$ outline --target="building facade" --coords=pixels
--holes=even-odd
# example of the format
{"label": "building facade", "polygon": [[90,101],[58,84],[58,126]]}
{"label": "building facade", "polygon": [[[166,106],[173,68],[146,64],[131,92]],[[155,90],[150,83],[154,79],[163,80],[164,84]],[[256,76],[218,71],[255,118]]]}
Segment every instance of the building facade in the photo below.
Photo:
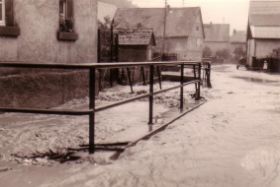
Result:
{"label": "building facade", "polygon": [[228,24],[217,24],[212,23],[208,24],[204,24],[205,36],[204,48],[205,47],[211,48],[212,56],[215,56],[218,51],[226,50],[230,50],[230,25]]}
{"label": "building facade", "polygon": [[[0,61],[4,62],[53,63],[60,63],[64,64],[71,63],[90,63],[97,62],[97,0],[0,0]],[[5,69],[1,68],[0,79],[0,106],[9,107],[26,107],[30,108],[34,107],[47,108],[56,106],[64,103],[72,99],[84,97],[88,95],[88,74],[82,71],[65,71],[29,69]],[[14,76],[5,76],[10,74]]]}
{"label": "building facade", "polygon": [[122,30],[136,28],[144,28],[153,29],[156,38],[157,44],[153,49],[153,52],[159,54],[176,54],[178,60],[199,60],[202,58],[202,54],[204,37],[204,32],[202,20],[201,11],[199,7],[195,7],[193,8],[142,8],[118,9],[115,16],[114,21],[114,31]]}
{"label": "building facade", "polygon": [[17,0],[0,0],[1,15],[0,18],[0,61],[19,61],[38,62],[42,63],[46,62],[51,63],[79,63],[96,62],[97,40],[97,0],[84,0],[80,1],[76,0]]}

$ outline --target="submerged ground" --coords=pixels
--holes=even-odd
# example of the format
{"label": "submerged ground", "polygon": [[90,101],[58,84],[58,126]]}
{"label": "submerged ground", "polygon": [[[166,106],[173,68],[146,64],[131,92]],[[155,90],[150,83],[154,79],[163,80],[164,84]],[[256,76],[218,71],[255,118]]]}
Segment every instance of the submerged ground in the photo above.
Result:
{"label": "submerged ground", "polygon": [[[203,96],[208,100],[206,104],[172,124],[169,128],[153,137],[147,141],[143,141],[123,153],[117,161],[106,160],[102,155],[98,161],[98,156],[94,157],[94,162],[89,161],[61,164],[32,165],[30,160],[19,160],[17,165],[15,160],[31,154],[34,150],[43,152],[45,148],[55,150],[61,148],[56,146],[78,145],[86,142],[86,119],[80,118],[60,118],[59,123],[56,117],[37,117],[37,121],[32,117],[24,115],[17,118],[11,114],[0,115],[0,148],[1,152],[0,167],[0,186],[40,186],[44,187],[53,186],[96,186],[100,187],[119,186],[153,186],[168,187],[173,186],[206,187],[280,187],[280,76],[242,70],[236,70],[233,65],[218,65],[213,67],[212,79],[213,89],[203,89]],[[136,124],[134,128],[129,132],[121,134],[122,138],[141,133],[142,129],[138,125],[145,123],[147,115],[146,110],[147,104],[142,101],[108,112],[111,120],[103,129],[98,140],[105,140],[104,134],[112,132],[123,132],[127,125]],[[122,117],[115,113],[120,112],[125,115],[135,110],[142,107],[143,111],[136,119],[117,120]],[[157,110],[158,118],[164,120],[162,114],[168,110],[168,105],[158,105]],[[113,131],[111,127],[113,123],[118,123]],[[65,138],[48,138],[60,136],[66,134]],[[48,162],[42,158],[38,163]],[[100,114],[99,119],[107,118]],[[15,154],[20,157],[9,156]],[[174,104],[171,99],[171,103],[169,107]],[[74,138],[67,140],[69,136]],[[114,139],[113,135],[109,136]],[[80,101],[76,101],[81,105]]]}

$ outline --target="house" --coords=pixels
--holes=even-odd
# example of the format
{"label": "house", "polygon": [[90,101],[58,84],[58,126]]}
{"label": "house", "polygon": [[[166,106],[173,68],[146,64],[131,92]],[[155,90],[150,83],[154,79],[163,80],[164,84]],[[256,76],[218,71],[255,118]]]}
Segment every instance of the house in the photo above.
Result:
{"label": "house", "polygon": [[235,55],[236,56],[237,54],[235,53],[244,53],[245,56],[246,46],[246,31],[240,31],[234,30],[232,36],[230,38],[230,47],[231,53]]}
{"label": "house", "polygon": [[247,36],[247,62],[249,66],[253,67],[258,66],[255,59],[267,58],[272,56],[274,51],[280,48],[280,24],[279,20],[280,14],[280,1],[250,1],[250,8],[248,21]]}
{"label": "house", "polygon": [[150,29],[137,29],[135,30],[127,31],[123,33],[121,31],[118,35],[118,57],[119,61],[124,62],[136,62],[151,61],[152,59],[152,47],[156,45],[155,37],[152,30]]}
{"label": "house", "polygon": [[253,14],[249,16],[249,20],[247,34],[247,56],[248,64],[253,67],[253,57],[256,58],[263,58],[271,56],[273,52],[273,50],[278,49],[280,46],[280,24],[279,20],[280,14]]}
{"label": "house", "polygon": [[[97,0],[0,0],[0,61],[4,62],[41,63],[60,63],[64,64],[69,63],[92,63],[97,61]],[[36,107],[47,108],[57,106],[75,98],[84,97],[88,95],[88,74],[82,71],[59,71],[47,69],[43,70],[39,69],[14,69],[10,68],[6,69],[0,68],[0,71],[6,74],[0,73],[0,107],[25,107],[29,108]],[[14,76],[4,76],[12,73]]]}
{"label": "house", "polygon": [[230,25],[228,24],[217,24],[211,23],[209,24],[204,24],[205,37],[204,46],[206,48],[210,48],[211,52],[212,52],[212,56],[215,56],[218,51],[227,50],[229,50],[230,34]]}
{"label": "house", "polygon": [[191,8],[132,8],[128,9],[126,8],[118,9],[114,18],[114,32],[118,33],[120,31],[133,29],[137,28],[141,29],[144,28],[153,29],[156,40],[156,45],[153,49],[153,53],[160,53],[158,54],[166,53],[170,54],[171,53],[176,54],[178,60],[200,60],[202,57],[203,44],[204,36],[204,32],[202,20],[201,11],[199,7],[193,7]]}
{"label": "house", "polygon": [[52,63],[79,63],[96,62],[97,52],[97,0],[85,0],[81,1],[75,0],[23,0],[0,0],[0,61],[18,61],[39,62],[43,63],[47,62]]}

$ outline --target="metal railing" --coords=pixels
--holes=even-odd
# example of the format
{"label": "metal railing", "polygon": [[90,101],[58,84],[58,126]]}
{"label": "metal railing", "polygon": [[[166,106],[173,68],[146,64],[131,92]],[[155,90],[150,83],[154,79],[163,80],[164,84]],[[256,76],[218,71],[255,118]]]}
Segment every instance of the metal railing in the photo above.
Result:
{"label": "metal railing", "polygon": [[[195,84],[195,98],[200,100],[201,75],[202,63],[198,61],[170,61],[168,62],[142,62],[120,63],[103,63],[73,64],[44,64],[26,63],[22,63],[0,62],[0,68],[6,67],[11,68],[29,68],[52,69],[75,70],[88,70],[89,76],[89,108],[86,110],[67,110],[47,109],[25,108],[16,108],[0,107],[0,112],[25,113],[43,114],[62,115],[71,115],[78,116],[85,115],[89,116],[89,152],[94,154],[95,150],[95,116],[96,112],[104,111],[104,110],[138,100],[144,98],[149,98],[149,113],[148,124],[152,126],[153,121],[154,96],[158,94],[180,88],[180,111],[183,112],[184,108],[184,86],[191,84]],[[96,71],[99,69],[109,69],[129,67],[133,67],[134,66],[147,67],[148,65],[150,71],[149,82],[149,93],[138,96],[118,102],[104,106],[97,107],[95,106],[96,84]],[[165,65],[179,65],[181,70],[180,73],[180,85],[175,86],[157,91],[154,91],[154,77],[155,67]],[[184,83],[184,69],[186,66],[191,67],[198,70],[198,74],[194,76],[192,80]]]}

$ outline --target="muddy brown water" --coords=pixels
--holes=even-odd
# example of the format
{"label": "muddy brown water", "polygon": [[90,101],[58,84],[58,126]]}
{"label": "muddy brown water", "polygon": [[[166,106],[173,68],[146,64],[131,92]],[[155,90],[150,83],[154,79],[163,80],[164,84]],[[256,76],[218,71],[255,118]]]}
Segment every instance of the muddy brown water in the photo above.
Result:
{"label": "muddy brown water", "polygon": [[[280,181],[280,130],[279,126],[280,117],[279,108],[280,90],[279,86],[264,82],[256,84],[250,81],[245,81],[233,76],[246,77],[253,77],[268,80],[280,81],[280,77],[259,73],[236,70],[234,65],[226,65],[213,72],[212,76],[213,89],[203,89],[202,94],[209,100],[206,104],[172,124],[168,129],[146,141],[142,141],[135,146],[125,151],[118,160],[109,162],[105,165],[93,164],[86,162],[79,164],[65,164],[48,167],[11,165],[11,163],[0,163],[4,168],[4,172],[0,172],[0,186],[39,186],[43,187],[56,186],[88,186],[109,187],[113,186],[120,187],[126,186],[169,187],[177,186],[188,187],[280,187]],[[224,68],[225,72],[219,71]]]}

